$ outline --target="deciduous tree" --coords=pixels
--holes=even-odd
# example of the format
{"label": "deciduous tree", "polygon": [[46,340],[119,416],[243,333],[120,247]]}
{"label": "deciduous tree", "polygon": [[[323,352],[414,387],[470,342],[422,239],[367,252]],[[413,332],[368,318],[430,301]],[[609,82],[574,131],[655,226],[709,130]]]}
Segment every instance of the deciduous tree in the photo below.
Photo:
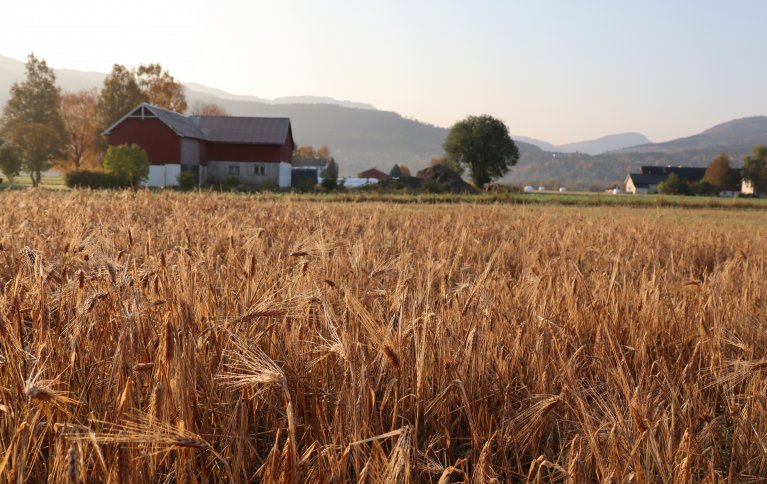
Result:
{"label": "deciduous tree", "polygon": [[491,181],[506,174],[519,159],[519,152],[514,142],[509,136],[507,127],[502,121],[487,115],[480,116],[470,116],[454,125],[451,130],[444,144],[444,149],[448,159],[459,166],[464,166],[469,168],[472,181],[478,187],[482,187]]}
{"label": "deciduous tree", "polygon": [[14,180],[20,173],[21,167],[21,160],[16,150],[4,143],[0,139],[0,170],[12,184]]}
{"label": "deciduous tree", "polygon": [[194,104],[190,114],[197,116],[218,116],[225,117],[230,116],[229,112],[223,107],[217,104],[213,103],[204,103],[198,102]]}
{"label": "deciduous tree", "polygon": [[328,163],[331,158],[331,157],[329,149],[327,145],[321,145],[315,152],[317,158],[319,158],[328,161]]}
{"label": "deciduous tree", "polygon": [[97,108],[99,131],[105,130],[125,115],[130,110],[143,102],[147,102],[148,98],[139,85],[134,73],[119,64],[115,64],[111,72],[105,79],[97,101]]}
{"label": "deciduous tree", "polygon": [[744,164],[742,170],[742,175],[743,179],[751,183],[754,188],[754,193],[758,195],[767,193],[767,146],[763,145],[756,145],[753,149],[752,154],[744,157]]}
{"label": "deciduous tree", "polygon": [[736,176],[730,165],[730,158],[726,153],[722,153],[716,157],[707,168],[705,173],[704,180],[708,181],[713,186],[716,191],[721,191],[732,187],[736,182]]}
{"label": "deciduous tree", "polygon": [[296,150],[297,156],[300,158],[298,159],[316,158],[316,152],[312,146],[301,146]]}
{"label": "deciduous tree", "polygon": [[686,195],[689,191],[689,184],[675,173],[671,173],[665,181],[661,182],[658,186],[658,191],[663,194],[680,195]]}
{"label": "deciduous tree", "polygon": [[59,112],[60,90],[56,85],[56,78],[52,69],[48,67],[45,60],[39,60],[31,53],[26,64],[26,76],[23,82],[13,84],[10,90],[10,97],[5,106],[0,124],[0,129],[6,141],[19,155],[22,168],[29,173],[34,187],[40,183],[42,171],[49,169],[53,160],[60,157],[65,140],[64,124]]}
{"label": "deciduous tree", "polygon": [[97,155],[102,144],[97,116],[97,103],[98,97],[97,92],[94,88],[81,90],[76,92],[66,92],[61,95],[60,110],[66,133],[67,139],[64,149],[65,155],[64,168],[78,170],[87,165],[94,166],[98,164]]}
{"label": "deciduous tree", "polygon": [[187,102],[183,85],[174,78],[168,71],[164,70],[160,64],[153,64],[141,65],[137,68],[135,73],[138,84],[143,91],[149,103],[165,109],[180,113],[186,112],[187,108]]}
{"label": "deciduous tree", "polygon": [[464,167],[446,156],[436,156],[431,158],[430,162],[430,166],[434,166],[439,165],[445,166],[451,169],[460,175],[463,175],[465,171]]}

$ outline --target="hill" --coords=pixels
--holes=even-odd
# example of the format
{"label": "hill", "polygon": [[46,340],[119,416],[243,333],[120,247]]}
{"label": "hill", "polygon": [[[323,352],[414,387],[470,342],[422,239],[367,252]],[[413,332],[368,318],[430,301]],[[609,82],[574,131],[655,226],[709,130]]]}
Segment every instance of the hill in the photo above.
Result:
{"label": "hill", "polygon": [[560,145],[556,145],[538,139],[521,136],[514,136],[514,140],[519,140],[536,146],[545,151],[556,153],[583,153],[591,155],[595,155],[610,151],[621,149],[638,145],[650,144],[650,140],[640,133],[622,133],[609,135],[596,139],[577,142]]}
{"label": "hill", "polygon": [[714,126],[696,135],[682,138],[662,143],[648,144],[619,150],[618,153],[651,153],[682,154],[692,152],[710,153],[719,150],[718,152],[728,152],[734,148],[739,152],[746,146],[749,153],[754,145],[760,143],[764,144],[767,140],[767,116],[753,116],[734,120]]}
{"label": "hill", "polygon": [[582,153],[527,152],[520,160],[513,173],[504,178],[505,182],[519,184],[550,180],[574,189],[603,188],[623,181],[630,170],[636,170],[642,165],[679,165],[705,167],[721,152],[731,155],[735,166],[740,166],[743,156],[750,154],[755,144],[767,144],[767,116],[756,116],[722,123],[693,136],[681,138],[662,143],[651,143],[592,156]]}
{"label": "hill", "polygon": [[625,133],[609,135],[596,139],[560,145],[558,151],[566,153],[573,153],[577,152],[584,153],[591,155],[596,155],[611,151],[639,145],[649,144],[650,140],[640,133],[631,132],[633,133]]}

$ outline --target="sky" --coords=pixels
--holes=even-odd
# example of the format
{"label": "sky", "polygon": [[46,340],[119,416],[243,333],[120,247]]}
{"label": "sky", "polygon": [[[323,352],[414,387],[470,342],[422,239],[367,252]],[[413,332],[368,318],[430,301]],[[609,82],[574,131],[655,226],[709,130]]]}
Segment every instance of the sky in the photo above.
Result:
{"label": "sky", "polygon": [[366,103],[445,128],[468,115],[489,114],[505,121],[511,133],[559,144],[624,132],[640,132],[656,142],[692,135],[724,121],[754,115],[767,115],[767,44],[763,26],[767,13],[766,0],[440,0],[300,0],[282,1],[260,0],[122,0],[5,0],[0,21],[0,54],[23,61],[31,51],[54,67],[108,73],[115,62],[130,67],[157,61],[182,82],[195,82],[234,93],[269,98],[299,95],[325,96]]}

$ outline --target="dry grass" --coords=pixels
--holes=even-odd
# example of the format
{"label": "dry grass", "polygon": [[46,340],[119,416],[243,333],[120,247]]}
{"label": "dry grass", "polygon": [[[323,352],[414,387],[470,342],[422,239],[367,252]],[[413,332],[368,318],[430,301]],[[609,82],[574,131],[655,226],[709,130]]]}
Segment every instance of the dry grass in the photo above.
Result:
{"label": "dry grass", "polygon": [[767,472],[767,214],[730,212],[707,223],[709,213],[700,211],[474,206],[395,207],[382,204],[349,205],[254,199],[224,195],[50,193],[0,192],[0,480],[12,482],[469,482],[616,482],[761,481]]}

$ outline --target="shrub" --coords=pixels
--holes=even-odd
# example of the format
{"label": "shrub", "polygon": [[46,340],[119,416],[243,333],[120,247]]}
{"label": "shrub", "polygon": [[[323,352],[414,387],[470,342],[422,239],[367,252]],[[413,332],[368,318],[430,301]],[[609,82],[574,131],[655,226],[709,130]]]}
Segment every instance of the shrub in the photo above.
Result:
{"label": "shrub", "polygon": [[273,180],[268,179],[270,180],[265,180],[259,185],[259,189],[263,191],[269,191],[271,192],[278,191],[279,187],[277,183]]}
{"label": "shrub", "polygon": [[178,185],[179,189],[183,191],[189,191],[193,190],[198,187],[198,176],[191,172],[181,172],[177,177]]}
{"label": "shrub", "polygon": [[120,178],[112,174],[108,173],[83,170],[76,170],[66,173],[65,178],[65,183],[67,187],[72,188],[110,189],[116,189],[125,188],[130,185]]}
{"label": "shrub", "polygon": [[235,176],[227,176],[221,184],[222,189],[228,191],[235,191],[239,188],[240,182],[239,178]]}
{"label": "shrub", "polygon": [[[312,191],[315,189],[316,185],[313,180],[307,178],[303,178],[298,181],[293,187],[294,191],[301,193],[304,193]],[[324,179],[323,181],[323,187],[324,185]]]}
{"label": "shrub", "polygon": [[149,177],[149,159],[147,153],[139,146],[135,144],[123,144],[118,146],[110,146],[107,151],[104,157],[104,167],[106,172],[114,175],[122,180],[129,186],[135,189],[141,181]]}

